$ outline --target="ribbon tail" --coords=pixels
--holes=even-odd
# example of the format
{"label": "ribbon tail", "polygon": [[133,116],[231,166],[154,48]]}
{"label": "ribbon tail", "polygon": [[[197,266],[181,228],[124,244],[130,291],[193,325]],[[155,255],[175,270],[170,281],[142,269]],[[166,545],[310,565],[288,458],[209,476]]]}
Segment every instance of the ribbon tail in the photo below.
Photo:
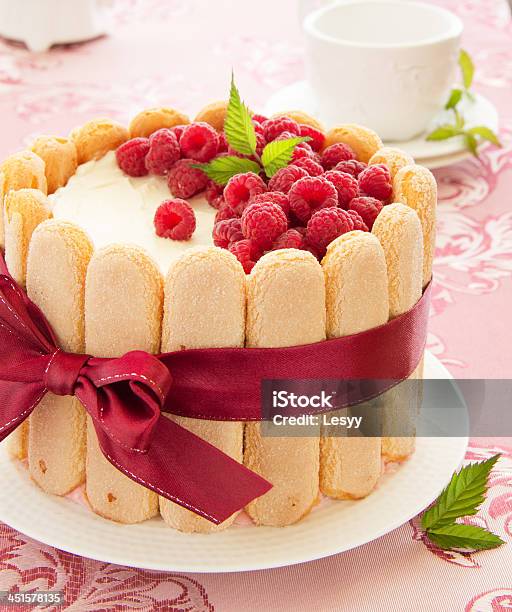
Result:
{"label": "ribbon tail", "polygon": [[215,447],[164,416],[160,416],[158,423],[154,430],[149,451],[142,453],[127,449],[114,442],[101,428],[101,424],[93,420],[102,452],[112,465],[134,481],[154,491],[160,495],[216,524],[220,524],[236,512],[242,509],[251,501],[267,492],[272,486],[269,482],[245,467]]}
{"label": "ribbon tail", "polygon": [[9,381],[4,381],[0,380],[0,442],[3,440],[26,420],[46,394],[46,390],[39,385],[35,384],[12,383]]}

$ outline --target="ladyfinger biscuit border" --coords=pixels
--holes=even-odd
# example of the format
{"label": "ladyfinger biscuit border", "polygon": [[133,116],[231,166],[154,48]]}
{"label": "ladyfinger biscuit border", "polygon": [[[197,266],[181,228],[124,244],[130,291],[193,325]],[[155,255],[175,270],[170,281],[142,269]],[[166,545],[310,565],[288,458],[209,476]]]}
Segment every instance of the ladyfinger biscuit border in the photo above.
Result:
{"label": "ladyfinger biscuit border", "polygon": [[219,132],[223,132],[228,103],[228,102],[224,100],[213,102],[207,105],[200,110],[194,119],[195,122],[206,122]]}
{"label": "ladyfinger biscuit border", "polygon": [[385,164],[389,170],[392,180],[400,169],[408,165],[414,164],[414,158],[406,152],[398,148],[385,146],[377,151],[370,159],[368,162],[369,165],[381,164]]}
{"label": "ladyfinger biscuit border", "polygon": [[[243,347],[245,338],[246,278],[242,266],[230,252],[216,247],[198,247],[185,253],[170,267],[165,282],[165,292],[162,340],[162,351],[166,352],[189,348]],[[244,423],[211,421],[168,415],[174,421],[220,449],[239,462],[243,462],[243,441]],[[160,513],[167,524],[180,531],[188,533],[209,533],[224,530],[232,524],[238,513],[234,514],[219,526],[166,499],[160,497]]]}
{"label": "ladyfinger biscuit border", "polygon": [[432,270],[435,248],[437,193],[437,183],[432,173],[425,167],[415,164],[401,168],[395,177],[393,186],[394,192],[394,199],[414,209],[418,214],[423,230],[423,246],[424,250],[423,271],[423,288],[427,285],[432,276]]}
{"label": "ladyfinger biscuit border", "polygon": [[[246,334],[246,345],[255,347],[288,346],[325,340],[325,287],[322,269],[319,263],[311,253],[292,249],[285,249],[266,253],[256,264],[248,277],[248,300]],[[295,523],[308,514],[319,499],[319,433],[310,437],[264,437],[259,423],[246,423],[245,437],[244,464],[274,484],[273,489],[247,506],[246,511],[257,525],[283,526]]]}
{"label": "ladyfinger biscuit border", "polygon": [[108,119],[99,118],[90,121],[72,131],[70,137],[76,146],[78,164],[82,164],[93,160],[97,160],[101,158],[108,152],[116,149],[128,139],[129,135],[126,128],[116,121]]}
{"label": "ladyfinger biscuit border", "polygon": [[61,187],[67,184],[69,178],[75,174],[78,163],[78,156],[75,143],[71,139],[54,136],[40,136],[31,144],[31,150],[39,156],[45,163],[45,173],[47,181],[47,188],[48,194],[51,194]]}
{"label": "ladyfinger biscuit border", "polygon": [[21,189],[16,191],[10,190],[5,197],[4,202],[5,260],[10,274],[18,284],[25,287],[28,250],[32,235],[39,224],[51,217],[51,213],[46,196],[40,191],[36,189]]}
{"label": "ladyfinger biscuit border", "polygon": [[155,107],[146,109],[137,114],[131,121],[129,125],[129,134],[130,138],[141,137],[148,137],[154,132],[162,128],[171,128],[178,125],[185,125],[191,123],[188,116],[175,109],[166,107]]}
{"label": "ladyfinger biscuit border", "polygon": [[369,128],[356,124],[343,124],[333,128],[326,133],[323,147],[324,151],[328,146],[340,142],[346,144],[351,147],[360,162],[368,163],[370,159],[377,151],[384,146],[378,134]]}
{"label": "ladyfinger biscuit border", "polygon": [[[95,252],[88,267],[85,288],[85,307],[86,351],[98,357],[118,357],[129,351],[142,350],[152,353],[158,353],[160,348],[163,295],[162,276],[155,263],[143,249],[137,247],[113,244]],[[158,495],[132,480],[113,466],[102,453],[92,421],[88,415],[87,421],[86,494],[89,504],[95,513],[120,523],[134,524],[158,515]]]}
{"label": "ladyfinger biscuit border", "polygon": [[[49,321],[61,347],[66,351],[84,353],[84,294],[87,266],[93,251],[92,245],[84,232],[76,226],[58,221],[48,221],[41,225],[34,233],[30,246],[27,277],[28,295],[41,309]],[[30,416],[28,459],[31,477],[47,493],[65,495],[82,483],[85,476],[85,411],[77,397],[59,396],[47,393]]]}

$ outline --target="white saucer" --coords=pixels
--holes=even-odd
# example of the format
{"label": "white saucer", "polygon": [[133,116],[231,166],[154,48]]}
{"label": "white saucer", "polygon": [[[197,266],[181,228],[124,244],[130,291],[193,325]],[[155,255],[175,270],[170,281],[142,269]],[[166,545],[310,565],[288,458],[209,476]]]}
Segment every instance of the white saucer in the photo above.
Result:
{"label": "white saucer", "polygon": [[[425,136],[439,124],[452,121],[453,113],[443,110],[433,121],[428,131],[408,141],[398,142],[386,142],[385,145],[396,146],[410,153],[417,162],[432,169],[452,164],[472,156],[465,146],[462,136],[443,141],[426,141]],[[266,105],[264,111],[267,116],[275,113],[299,108],[323,121],[321,114],[318,110],[317,102],[307,82],[299,81],[282,89],[271,96]],[[461,103],[461,108],[468,127],[476,125],[484,125],[490,128],[496,133],[498,132],[498,113],[496,108],[486,97],[476,93],[474,103],[465,98]],[[339,122],[343,122],[342,116]]]}
{"label": "white saucer", "polygon": [[[286,528],[269,528],[238,525],[223,532],[207,535],[186,535],[171,529],[159,518],[136,525],[122,525],[105,520],[70,499],[45,494],[31,481],[22,463],[9,459],[4,443],[0,447],[0,520],[32,538],[72,553],[106,562],[155,570],[211,573],[256,570],[290,565],[329,556],[363,545],[395,529],[419,513],[435,499],[463,460],[468,438],[418,438],[416,451],[410,460],[399,466],[395,472],[384,476],[378,488],[367,498],[358,502],[326,500],[301,522]],[[447,379],[450,375],[441,363],[430,354],[426,352],[425,377]],[[466,419],[465,412],[457,418]]]}

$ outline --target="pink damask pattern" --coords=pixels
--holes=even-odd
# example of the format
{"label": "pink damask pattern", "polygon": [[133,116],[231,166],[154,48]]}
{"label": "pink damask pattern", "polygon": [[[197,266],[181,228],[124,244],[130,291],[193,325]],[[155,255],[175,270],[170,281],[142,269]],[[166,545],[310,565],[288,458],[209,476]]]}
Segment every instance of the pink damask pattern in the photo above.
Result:
{"label": "pink damask pattern", "polygon": [[[247,575],[186,575],[138,570],[84,559],[34,541],[0,523],[0,590],[63,590],[68,611],[160,610],[186,612],[319,609],[324,610],[377,609],[388,610],[464,610],[468,612],[500,612],[512,608],[512,440],[473,441],[465,460],[481,460],[501,451],[503,455],[491,479],[488,500],[473,521],[499,533],[508,544],[498,550],[474,554],[441,551],[431,544],[421,530],[419,519],[360,549],[306,565]],[[100,0],[110,11],[111,35],[83,45],[67,45],[39,55],[29,54],[23,46],[0,42],[0,111],[4,117],[0,149],[3,156],[28,143],[38,132],[65,134],[73,127],[99,114],[126,121],[143,107],[163,104],[188,110],[193,115],[204,103],[224,97],[229,73],[233,67],[245,96],[255,108],[262,107],[271,92],[304,77],[303,46],[298,17],[308,2],[262,0],[249,6],[234,0],[207,2],[201,0]],[[465,44],[477,62],[476,87],[496,104],[500,112],[502,149],[486,146],[479,160],[470,160],[436,171],[440,199],[434,287],[428,347],[454,374],[466,377],[511,376],[508,322],[512,297],[512,59],[512,25],[507,0],[435,0],[458,13],[465,23]]]}

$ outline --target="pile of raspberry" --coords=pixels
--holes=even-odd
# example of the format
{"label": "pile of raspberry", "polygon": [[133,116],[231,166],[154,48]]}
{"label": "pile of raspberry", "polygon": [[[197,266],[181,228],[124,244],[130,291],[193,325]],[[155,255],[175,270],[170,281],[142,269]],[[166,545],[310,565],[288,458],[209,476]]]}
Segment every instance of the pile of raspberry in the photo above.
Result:
{"label": "pile of raspberry", "polygon": [[[212,126],[203,122],[195,122],[191,124],[159,129],[148,138],[140,137],[131,139],[120,146],[116,151],[117,165],[130,177],[141,177],[150,174],[165,176],[173,198],[163,201],[155,214],[154,223],[157,235],[175,240],[189,240],[196,228],[195,214],[187,199],[206,190],[208,195],[213,188],[216,196],[219,191],[216,187],[200,169],[194,168],[193,164],[207,162],[220,155],[227,154],[228,147],[225,135],[216,131]],[[209,201],[214,205],[214,197],[209,197]]]}
{"label": "pile of raspberry", "polygon": [[279,170],[270,180],[251,172],[236,175],[230,179],[225,188],[209,185],[207,193],[208,201],[218,209],[213,230],[214,245],[227,249],[237,256],[248,274],[260,257],[267,252],[284,248],[293,248],[311,251],[320,261],[325,254],[328,244],[340,235],[353,230],[370,231],[377,216],[385,204],[389,203],[392,192],[392,181],[388,168],[383,165],[368,165],[357,160],[354,152],[347,144],[337,143],[323,149],[325,134],[310,126],[301,125],[287,116],[271,120],[256,114],[253,119],[259,142],[263,146],[270,141],[309,135],[310,140],[297,146],[288,166]]}
{"label": "pile of raspberry", "polygon": [[289,116],[269,119],[259,114],[252,117],[256,134],[258,156],[268,142],[302,136],[310,139],[296,146],[289,165],[281,169],[269,180],[263,175],[250,172],[233,176],[225,187],[216,184],[192,164],[207,162],[220,155],[242,155],[230,149],[224,134],[218,132],[208,124],[201,122],[160,129],[147,138],[133,138],[122,145],[115,151],[119,167],[129,176],[143,176],[149,173],[166,176],[173,198],[162,203],[154,216],[157,235],[176,240],[188,240],[194,232],[196,223],[194,212],[186,199],[203,192],[209,204],[217,210],[213,231],[213,243],[232,252],[242,264],[247,274],[265,252],[285,248],[308,250],[321,260],[329,243],[340,235],[353,230],[370,231],[377,216],[392,195],[392,182],[388,168],[381,164],[369,166],[358,160],[353,150],[346,144],[338,143],[324,148],[325,135],[310,125],[300,124]]}

